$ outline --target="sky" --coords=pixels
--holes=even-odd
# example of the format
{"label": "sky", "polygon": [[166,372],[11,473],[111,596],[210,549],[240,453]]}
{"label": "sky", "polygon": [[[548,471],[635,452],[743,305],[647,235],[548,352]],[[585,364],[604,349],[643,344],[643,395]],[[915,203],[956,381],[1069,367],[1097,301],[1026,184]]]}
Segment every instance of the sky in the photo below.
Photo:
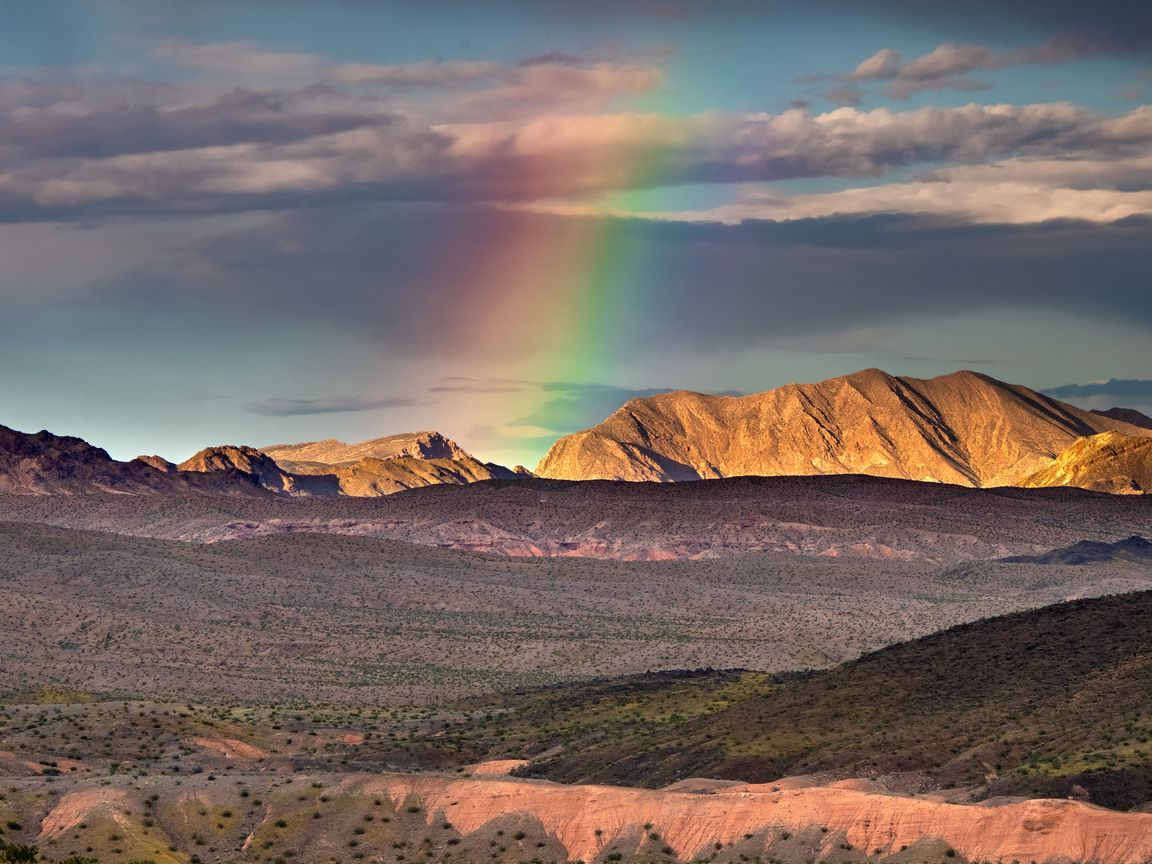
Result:
{"label": "sky", "polygon": [[121,459],[152,452],[179,461],[206,445],[361,439],[434,428],[485,459],[531,467],[558,436],[595,424],[630,399],[669,389],[746,393],[873,368],[922,378],[968,368],[1090,407],[1152,408],[1152,4],[1122,0],[708,0],[199,0],[0,0],[0,424],[81,436]]}

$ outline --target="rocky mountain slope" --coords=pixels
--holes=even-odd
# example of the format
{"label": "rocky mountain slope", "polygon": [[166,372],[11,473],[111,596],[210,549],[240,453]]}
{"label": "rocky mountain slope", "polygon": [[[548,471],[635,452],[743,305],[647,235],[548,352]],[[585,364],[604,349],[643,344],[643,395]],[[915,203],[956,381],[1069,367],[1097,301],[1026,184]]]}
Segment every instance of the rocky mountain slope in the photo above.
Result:
{"label": "rocky mountain slope", "polygon": [[665,482],[749,475],[862,474],[986,487],[1009,484],[1042,469],[1078,438],[1107,431],[1133,436],[1152,436],[1152,431],[1074,407],[1025,388],[966,371],[931,379],[897,377],[872,369],[814,384],[794,384],[743,397],[716,396],[680,391],[630,401],[600,425],[558,440],[535,471],[539,476],[568,479],[606,479]]}
{"label": "rocky mountain slope", "polygon": [[46,431],[30,434],[0,426],[0,492],[30,495],[65,495],[111,493],[138,495],[208,493],[230,495],[256,495],[260,490],[247,476],[235,471],[223,471],[212,476],[178,475],[141,459],[123,462],[112,459],[107,452],[75,437],[57,436]]}
{"label": "rocky mountain slope", "polygon": [[375,497],[432,485],[462,485],[490,479],[512,479],[523,475],[493,463],[481,462],[450,439],[434,431],[401,434],[350,444],[332,439],[288,445],[274,445],[257,452],[276,468],[267,469],[275,484],[277,472],[287,478],[283,482],[293,489],[289,494],[323,495],[333,494],[357,497]]}
{"label": "rocky mountain slope", "polygon": [[[521,478],[528,475],[490,463],[483,463],[437,432],[402,435],[349,445],[334,441],[297,445],[280,445],[273,449],[285,455],[283,465],[266,452],[247,446],[223,445],[205,448],[178,465],[156,455],[143,455],[122,463],[81,439],[53,435],[46,431],[30,435],[0,426],[0,493],[47,495],[112,492],[123,494],[185,494],[195,492],[230,495],[252,495],[264,491],[287,497],[374,497],[432,485],[462,485],[484,480]],[[307,457],[293,462],[289,456]]]}
{"label": "rocky mountain slope", "polygon": [[432,430],[398,434],[351,444],[334,439],[292,444],[279,444],[264,447],[260,449],[287,470],[301,472],[354,464],[364,458],[383,460],[404,457],[423,459],[445,459],[472,458],[453,441]]}
{"label": "rocky mountain slope", "polygon": [[1152,437],[1140,437],[1124,435],[1116,432],[1106,432],[1079,439],[1073,443],[1048,466],[1039,471],[1020,480],[1017,485],[1024,487],[1070,486],[1115,494],[1142,494],[1152,492]]}
{"label": "rocky mountain slope", "polygon": [[489,463],[483,463],[461,450],[457,456],[429,458],[414,456],[399,456],[388,458],[364,457],[353,463],[337,467],[333,470],[342,494],[357,497],[371,497],[394,494],[401,491],[435,485],[462,485],[491,479],[512,479],[521,476],[504,467]]}
{"label": "rocky mountain slope", "polygon": [[244,475],[267,490],[280,494],[291,496],[337,495],[341,493],[340,485],[337,479],[329,475],[309,476],[298,476],[285,470],[273,459],[261,451],[245,446],[222,445],[203,449],[177,466],[177,470],[182,473],[225,474],[234,472]]}

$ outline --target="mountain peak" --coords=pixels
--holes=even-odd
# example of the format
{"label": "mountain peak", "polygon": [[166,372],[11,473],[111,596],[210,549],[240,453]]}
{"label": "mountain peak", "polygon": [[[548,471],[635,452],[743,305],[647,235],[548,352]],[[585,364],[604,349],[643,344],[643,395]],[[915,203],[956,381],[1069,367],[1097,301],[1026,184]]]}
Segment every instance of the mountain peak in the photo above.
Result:
{"label": "mountain peak", "polygon": [[748,475],[863,474],[975,486],[1007,485],[1043,468],[1079,437],[1109,431],[1145,436],[1150,432],[1111,417],[1096,415],[1024,388],[967,369],[929,379],[893,376],[883,370],[872,368],[811,384],[790,384],[760,393],[723,397],[680,391],[632,400],[602,423],[560,439],[539,464],[536,475],[557,479],[610,479],[665,482]]}
{"label": "mountain peak", "polygon": [[334,439],[290,444],[278,444],[263,448],[264,452],[285,467],[302,465],[311,467],[351,465],[364,458],[385,459],[404,457],[423,459],[453,459],[471,456],[452,440],[433,429],[395,434],[354,443],[348,443]]}

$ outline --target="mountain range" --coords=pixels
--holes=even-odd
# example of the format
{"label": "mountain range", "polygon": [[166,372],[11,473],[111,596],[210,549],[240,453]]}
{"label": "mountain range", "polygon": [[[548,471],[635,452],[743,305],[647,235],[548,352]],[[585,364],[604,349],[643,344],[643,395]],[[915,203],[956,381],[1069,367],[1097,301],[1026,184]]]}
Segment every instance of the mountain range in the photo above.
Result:
{"label": "mountain range", "polygon": [[[1108,432],[1139,438],[1152,435],[1152,430],[1109,416],[1092,413],[1025,388],[967,370],[931,379],[902,378],[871,369],[813,384],[792,384],[757,394],[734,397],[679,391],[629,401],[601,424],[560,439],[538,465],[537,475],[559,479],[602,479],[667,482],[749,475],[860,474],[981,487],[1012,485],[1049,467],[1064,451],[1083,437]],[[1034,485],[1045,485],[1046,478],[1035,478]]]}
{"label": "mountain range", "polygon": [[[553,479],[674,482],[742,476],[832,475],[857,474],[975,487],[1018,486],[1072,486],[1117,494],[1145,493],[1152,488],[1152,420],[1131,409],[1084,410],[1025,388],[967,370],[931,379],[899,377],[872,369],[812,384],[793,384],[746,396],[719,396],[678,390],[629,401],[600,424],[559,439],[536,467],[536,476]],[[178,465],[153,455],[121,463],[85,441],[46,433],[26,434],[0,426],[0,491],[37,495],[86,493],[272,495],[292,497],[377,497],[416,488],[525,478],[531,471],[484,462],[436,431],[404,433],[351,444],[333,439],[256,448],[233,444],[208,447]]]}

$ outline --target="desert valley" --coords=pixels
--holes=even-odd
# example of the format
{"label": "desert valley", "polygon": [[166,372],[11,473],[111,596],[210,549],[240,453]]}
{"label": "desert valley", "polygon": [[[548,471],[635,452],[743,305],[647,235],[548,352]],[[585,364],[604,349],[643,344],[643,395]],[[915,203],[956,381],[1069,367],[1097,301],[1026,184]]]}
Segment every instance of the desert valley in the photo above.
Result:
{"label": "desert valley", "polygon": [[0,746],[2,841],[58,859],[121,861],[343,860],[908,862],[1070,859],[1129,864],[1152,854],[1152,714],[1152,540],[1152,422],[1138,413],[1091,412],[969,372],[920,382],[870,372],[738,398],[676,393],[628,402],[601,425],[559,441],[534,473],[481,462],[435,431],[348,444],[333,440],[298,445],[209,447],[177,466],[153,456],[121,463],[81,439],[6,431],[0,461],[4,652]]}
{"label": "desert valley", "polygon": [[1125,0],[0,0],[0,864],[1152,864],[1152,2]]}

